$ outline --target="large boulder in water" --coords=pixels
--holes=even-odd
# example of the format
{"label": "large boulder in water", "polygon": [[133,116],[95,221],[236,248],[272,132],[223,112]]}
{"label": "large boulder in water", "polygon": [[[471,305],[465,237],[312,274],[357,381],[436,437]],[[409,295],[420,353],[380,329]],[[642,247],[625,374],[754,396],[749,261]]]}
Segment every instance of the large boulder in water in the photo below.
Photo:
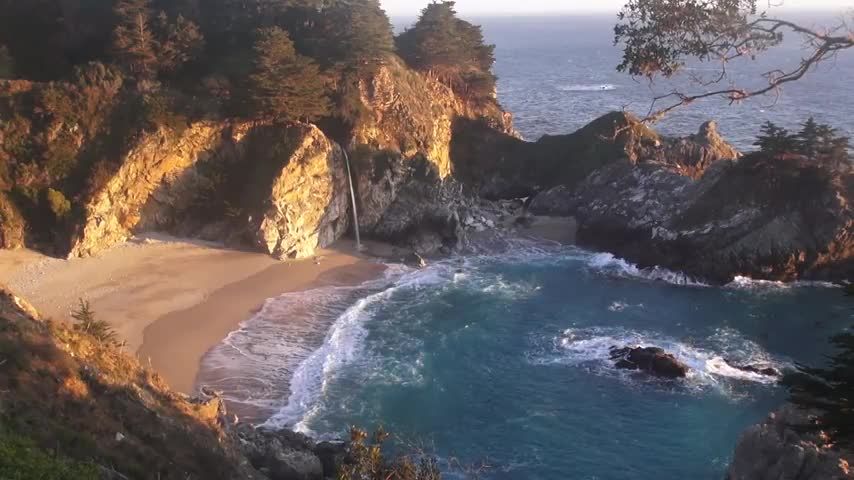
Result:
{"label": "large boulder in water", "polygon": [[666,353],[663,349],[655,347],[631,347],[617,348],[615,347],[611,349],[610,356],[612,360],[616,360],[615,367],[619,369],[636,370],[640,370],[659,377],[671,379],[682,378],[686,377],[689,370],[688,366],[677,359],[671,354]]}

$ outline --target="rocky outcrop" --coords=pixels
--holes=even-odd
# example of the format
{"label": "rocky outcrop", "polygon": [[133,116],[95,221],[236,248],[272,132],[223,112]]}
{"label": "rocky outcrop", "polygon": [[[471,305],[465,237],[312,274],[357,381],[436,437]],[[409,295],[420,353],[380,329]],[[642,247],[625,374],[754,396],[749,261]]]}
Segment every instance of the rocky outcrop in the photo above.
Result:
{"label": "rocky outcrop", "polygon": [[680,271],[718,283],[726,283],[739,275],[755,278],[786,281],[795,279],[844,280],[854,276],[854,214],[850,202],[854,193],[854,175],[849,171],[833,171],[799,157],[769,158],[757,153],[736,161],[716,162],[698,181],[653,164],[632,165],[625,161],[600,169],[581,184],[567,201],[572,204],[579,221],[578,239],[581,244],[613,253],[645,267],[656,265]]}
{"label": "rocky outcrop", "polygon": [[341,148],[332,142],[315,126],[303,126],[296,137],[296,148],[283,159],[284,166],[274,177],[269,193],[265,195],[259,214],[249,217],[250,230],[255,233],[257,241],[268,253],[280,258],[302,258],[312,255],[317,248],[330,245],[346,232],[349,224],[347,171]]}
{"label": "rocky outcrop", "polygon": [[688,366],[660,348],[654,347],[629,347],[619,348],[613,347],[610,352],[610,359],[615,361],[615,368],[629,370],[639,370],[658,377],[670,379],[685,378],[689,370]]}
{"label": "rocky outcrop", "polygon": [[[143,209],[161,185],[176,185],[169,189],[171,197],[180,197],[176,190],[195,191],[194,179],[188,179],[187,171],[211,152],[217,148],[224,132],[224,126],[211,123],[202,123],[191,126],[178,136],[164,129],[144,136],[129,150],[117,171],[95,195],[84,206],[84,216],[71,240],[69,257],[89,256],[112,245],[125,241],[136,231],[140,223],[157,224],[163,219],[143,218]],[[175,203],[173,199],[161,198],[162,203]],[[161,212],[151,212],[155,216]]]}
{"label": "rocky outcrop", "polygon": [[253,466],[272,480],[321,480],[325,478],[337,478],[339,465],[346,460],[347,444],[324,442],[317,444],[310,438],[302,434],[285,430],[272,431],[243,424],[237,427],[236,431],[241,447]]}
{"label": "rocky outcrop", "polygon": [[854,479],[854,456],[849,452],[839,450],[829,443],[826,437],[820,432],[806,432],[797,427],[810,425],[810,413],[791,406],[787,406],[772,414],[764,421],[747,429],[741,436],[736,447],[733,459],[727,471],[726,480],[833,480]]}
{"label": "rocky outcrop", "polygon": [[342,151],[315,126],[300,124],[278,125],[230,124],[222,122],[205,122],[192,125],[179,134],[164,130],[143,136],[126,155],[117,171],[85,205],[84,217],[72,240],[69,256],[88,256],[142,231],[157,230],[252,246],[278,257],[304,257],[333,242],[346,231],[348,224],[346,173]]}
{"label": "rocky outcrop", "polygon": [[360,228],[365,235],[405,246],[422,255],[426,255],[455,248],[464,238],[461,220],[472,203],[463,193],[461,185],[451,178],[443,179],[434,163],[420,155],[408,161],[393,153],[381,152],[375,155],[360,158],[358,162],[357,188],[359,199]]}
{"label": "rocky outcrop", "polygon": [[453,126],[457,119],[469,119],[481,121],[490,128],[507,135],[517,136],[512,126],[512,117],[501,109],[496,102],[487,101],[474,104],[455,95],[451,89],[433,78],[418,73],[408,68],[398,59],[392,59],[367,80],[362,80],[359,84],[361,102],[366,116],[356,124],[351,133],[351,148],[366,147],[376,151],[389,151],[398,152],[403,160],[422,156],[432,163],[441,178],[447,178],[454,170],[451,155],[451,145],[455,133]]}
{"label": "rocky outcrop", "polygon": [[658,143],[651,148],[647,146],[637,151],[634,162],[660,165],[680,175],[696,179],[702,176],[713,163],[722,160],[734,160],[740,158],[742,154],[719,135],[715,121],[708,121],[701,126],[697,134],[685,137],[673,138],[662,137]]}
{"label": "rocky outcrop", "polygon": [[744,372],[771,377],[781,377],[782,373],[774,367],[751,365],[742,365],[729,360],[725,360],[726,364],[733,368]]}

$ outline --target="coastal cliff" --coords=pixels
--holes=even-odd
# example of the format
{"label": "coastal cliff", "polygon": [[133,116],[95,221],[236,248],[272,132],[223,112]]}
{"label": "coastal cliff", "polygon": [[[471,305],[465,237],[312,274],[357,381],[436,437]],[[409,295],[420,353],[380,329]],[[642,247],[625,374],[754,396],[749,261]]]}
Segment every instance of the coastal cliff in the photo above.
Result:
{"label": "coastal cliff", "polygon": [[120,163],[119,169],[84,206],[84,217],[71,241],[70,256],[90,255],[143,231],[161,231],[219,241],[236,246],[252,246],[278,257],[300,258],[334,242],[347,228],[346,168],[341,150],[313,125],[255,125],[248,123],[206,122],[190,125],[179,135],[163,130],[142,136]]}
{"label": "coastal cliff", "polygon": [[346,448],[344,444],[316,443],[307,437],[289,432],[272,432],[237,423],[235,417],[227,416],[224,403],[213,391],[202,398],[191,398],[171,391],[159,375],[122,351],[122,347],[105,338],[86,331],[89,327],[45,320],[29,303],[0,286],[0,353],[3,367],[0,374],[0,476],[10,475],[14,478],[65,478],[125,480],[131,478],[192,479],[311,479],[334,478]]}
{"label": "coastal cliff", "polygon": [[679,139],[656,139],[621,155],[609,154],[584,178],[545,189],[532,200],[531,211],[536,214],[573,215],[578,220],[578,243],[591,248],[611,252],[643,267],[661,266],[716,283],[729,283],[735,276],[787,281],[802,279],[838,281],[850,279],[854,273],[854,213],[851,208],[854,177],[849,167],[833,168],[799,155],[771,155],[758,151],[743,157],[717,134],[713,124],[704,124],[697,135]]}
{"label": "coastal cliff", "polygon": [[733,459],[728,469],[726,480],[773,480],[781,479],[804,480],[841,480],[854,478],[854,471],[852,465],[854,458],[850,452],[840,450],[828,442],[826,437],[819,432],[815,433],[804,432],[797,427],[810,424],[810,413],[789,405],[772,414],[764,421],[747,429],[740,438],[736,447]]}
{"label": "coastal cliff", "polygon": [[[20,122],[22,131],[12,130],[13,121],[2,132],[11,139],[0,148],[0,155],[13,165],[22,161],[15,145],[23,142],[42,159],[31,163],[31,178],[0,189],[0,239],[4,248],[45,245],[58,254],[74,257],[91,255],[142,232],[159,231],[259,250],[281,258],[303,258],[341,238],[352,226],[345,154],[340,145],[346,145],[351,157],[361,230],[375,238],[410,244],[416,231],[438,232],[442,240],[420,249],[429,254],[443,244],[456,244],[457,234],[454,226],[463,197],[454,182],[451,157],[452,123],[460,117],[484,120],[503,134],[514,135],[511,118],[493,100],[473,102],[459,97],[450,88],[394,59],[359,84],[360,119],[343,132],[334,128],[328,134],[313,124],[297,122],[277,123],[231,119],[192,120],[168,116],[154,129],[141,117],[122,126],[108,124],[135,94],[125,91],[109,71],[102,68],[78,83],[3,82],[4,118]],[[72,94],[80,89],[97,90],[99,100],[85,125],[75,116],[39,117],[49,98],[62,95],[72,104],[84,101]],[[64,173],[50,170],[57,149],[61,149]]]}

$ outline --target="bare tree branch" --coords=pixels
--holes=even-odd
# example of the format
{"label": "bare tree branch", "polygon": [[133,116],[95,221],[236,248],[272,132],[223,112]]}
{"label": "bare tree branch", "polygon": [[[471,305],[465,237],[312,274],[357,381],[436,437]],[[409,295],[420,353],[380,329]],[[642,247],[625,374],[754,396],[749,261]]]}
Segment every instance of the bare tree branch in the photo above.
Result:
{"label": "bare tree branch", "polygon": [[[832,28],[809,27],[789,20],[769,17],[767,12],[757,13],[756,0],[630,0],[619,15],[620,22],[615,28],[615,43],[624,45],[624,58],[617,70],[629,72],[633,77],[642,76],[652,81],[658,74],[668,78],[683,70],[688,58],[718,64],[711,79],[691,72],[688,76],[692,83],[705,88],[729,80],[730,84],[724,88],[694,94],[675,89],[668,94],[656,96],[642,121],[649,123],[657,122],[674,110],[702,99],[719,96],[734,104],[750,98],[772,94],[778,99],[782,85],[800,80],[820,63],[834,59],[839,52],[854,47],[854,31],[844,17]],[[759,87],[741,88],[731,81],[728,70],[729,63],[740,58],[755,60],[758,55],[783,43],[784,34],[794,34],[803,38],[805,55],[795,67],[771,69],[761,75],[765,84]],[[768,0],[769,8],[779,5]]]}

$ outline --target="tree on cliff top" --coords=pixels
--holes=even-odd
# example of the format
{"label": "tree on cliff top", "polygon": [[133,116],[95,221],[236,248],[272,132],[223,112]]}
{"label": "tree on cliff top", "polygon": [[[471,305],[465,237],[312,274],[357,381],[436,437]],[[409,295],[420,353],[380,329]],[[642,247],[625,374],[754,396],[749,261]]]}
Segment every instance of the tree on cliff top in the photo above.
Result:
{"label": "tree on cliff top", "polygon": [[453,0],[430,3],[422,12],[414,26],[408,29],[397,37],[396,42],[399,54],[411,67],[435,76],[459,93],[467,93],[473,96],[482,96],[491,95],[494,88],[495,79],[491,72],[494,61],[494,45],[485,44],[481,28],[457,17]]}
{"label": "tree on cliff top", "polygon": [[157,62],[156,50],[158,47],[151,28],[152,11],[150,0],[119,0],[114,7],[114,11],[118,20],[115,28],[113,45],[117,59],[133,73],[142,77],[152,77],[155,72],[155,66]]}
{"label": "tree on cliff top", "polygon": [[113,34],[113,48],[117,59],[132,73],[142,78],[152,78],[162,71],[172,72],[199,55],[204,45],[204,38],[196,24],[180,15],[173,22],[162,10],[155,19],[150,0],[119,0],[113,8],[117,21]]}
{"label": "tree on cliff top", "polygon": [[308,58],[297,54],[293,43],[286,32],[278,27],[259,29],[254,49],[254,70],[249,79],[249,93],[252,110],[256,115],[283,121],[313,120],[328,114],[330,105],[324,80],[317,65]]}
{"label": "tree on cliff top", "polygon": [[333,21],[330,40],[333,44],[332,49],[341,63],[347,67],[351,67],[359,73],[370,73],[378,66],[382,64],[389,55],[394,52],[394,38],[391,24],[378,0],[355,0],[348,2],[338,1],[325,13],[328,19]]}
{"label": "tree on cliff top", "polygon": [[[694,94],[679,90],[655,98],[644,121],[654,122],[676,108],[704,98],[719,97],[734,103],[753,97],[769,94],[779,94],[781,85],[799,80],[817,65],[833,58],[841,51],[854,47],[854,29],[844,19],[831,26],[816,28],[785,19],[775,18],[770,10],[760,10],[760,0],[629,0],[618,16],[619,21],[615,28],[615,44],[623,46],[623,59],[618,67],[619,71],[652,79],[660,74],[669,78],[682,70],[690,59],[717,65],[713,75],[691,78],[703,92]],[[782,43],[786,33],[800,36],[805,49],[804,56],[797,64],[775,68],[763,73],[764,85],[754,88],[740,88],[728,74],[728,64],[737,59],[752,60]],[[710,88],[714,84],[727,84],[720,89]],[[779,6],[779,2],[768,2],[769,7]]]}

